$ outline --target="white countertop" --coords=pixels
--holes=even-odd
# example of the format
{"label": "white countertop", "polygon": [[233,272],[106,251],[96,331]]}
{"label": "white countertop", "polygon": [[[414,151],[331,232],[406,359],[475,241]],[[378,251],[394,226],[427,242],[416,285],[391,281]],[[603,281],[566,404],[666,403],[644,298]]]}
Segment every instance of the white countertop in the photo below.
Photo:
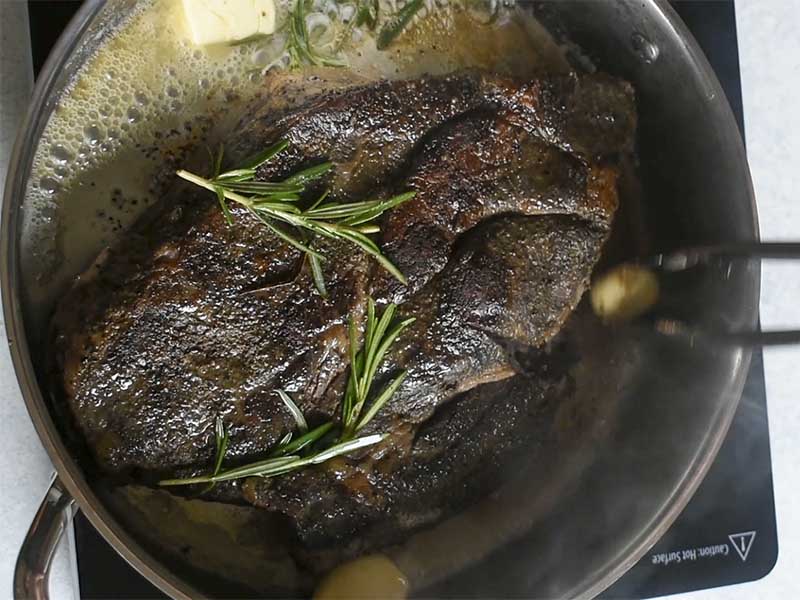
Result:
{"label": "white countertop", "polygon": [[[758,201],[763,239],[800,239],[800,167],[800,109],[800,0],[736,0],[748,153]],[[800,490],[800,408],[800,348],[769,349],[764,352],[774,481],[780,551],[777,565],[767,577],[756,582],[671,597],[676,599],[715,600],[785,599],[800,595],[796,570],[800,563],[800,511],[791,509]],[[51,467],[26,414],[5,343],[0,346],[0,423],[5,450],[0,455],[0,469],[7,482],[0,495],[0,520],[3,524],[0,540],[0,598],[10,597],[13,568],[19,546],[49,482]],[[761,317],[765,327],[800,323],[800,313],[795,299],[800,298],[800,269],[764,270]],[[26,29],[8,7],[19,0],[0,0],[0,74],[13,62],[30,60],[13,51]],[[73,598],[73,588],[64,551],[57,558],[51,582],[52,597],[56,600]],[[0,75],[0,106],[2,114],[25,102],[25,85],[11,89]],[[0,120],[0,150],[17,121]],[[7,156],[0,154],[0,182],[4,178]]]}

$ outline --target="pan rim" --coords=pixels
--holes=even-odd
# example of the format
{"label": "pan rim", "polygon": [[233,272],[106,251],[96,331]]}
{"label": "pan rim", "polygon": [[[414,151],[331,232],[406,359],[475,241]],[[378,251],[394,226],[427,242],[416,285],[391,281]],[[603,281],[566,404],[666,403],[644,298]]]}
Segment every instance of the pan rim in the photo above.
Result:
{"label": "pan rim", "polygon": [[[671,494],[665,499],[638,536],[607,560],[603,567],[564,594],[565,598],[587,599],[597,596],[618,580],[644,556],[670,528],[694,495],[717,456],[718,452],[726,438],[741,398],[753,354],[750,349],[741,349],[738,358],[738,368],[729,384],[729,392],[735,400],[721,405],[713,421],[717,426],[709,429],[702,443],[698,447],[690,466],[684,475],[674,486]],[[758,216],[754,189],[742,135],[739,129],[731,106],[715,72],[693,35],[667,0],[650,0],[664,18],[672,33],[682,41],[687,55],[714,96],[721,99],[720,116],[726,123],[726,130],[734,133],[736,160],[743,166],[742,173],[751,210],[752,237],[756,241],[760,240]],[[758,300],[760,296],[760,265],[754,276],[755,322],[758,314]]]}

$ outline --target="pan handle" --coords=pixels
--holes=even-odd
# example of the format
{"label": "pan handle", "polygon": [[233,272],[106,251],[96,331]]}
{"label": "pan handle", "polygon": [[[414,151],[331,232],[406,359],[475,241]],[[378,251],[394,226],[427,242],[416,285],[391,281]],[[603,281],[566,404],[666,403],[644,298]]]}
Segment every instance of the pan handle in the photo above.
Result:
{"label": "pan handle", "polygon": [[20,550],[16,564],[14,578],[14,600],[48,600],[49,596],[48,583],[51,564],[58,543],[74,515],[74,500],[63,486],[58,477],[54,476],[50,486],[35,516]]}

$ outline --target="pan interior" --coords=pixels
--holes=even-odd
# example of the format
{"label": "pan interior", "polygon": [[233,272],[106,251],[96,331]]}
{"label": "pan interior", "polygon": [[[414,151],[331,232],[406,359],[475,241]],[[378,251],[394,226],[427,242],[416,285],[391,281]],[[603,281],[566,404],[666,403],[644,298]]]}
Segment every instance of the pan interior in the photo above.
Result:
{"label": "pan interior", "polygon": [[[414,585],[422,596],[569,596],[599,591],[646,549],[685,503],[714,454],[737,403],[750,355],[737,349],[681,345],[636,331],[585,328],[583,335],[587,350],[586,369],[576,404],[564,407],[562,444],[551,449],[553,459],[531,473],[510,475],[508,485],[475,508],[390,550],[393,557],[417,578]],[[655,2],[566,2],[525,4],[558,40],[569,42],[558,49],[582,48],[582,54],[569,57],[632,81],[637,91],[640,116],[638,163],[622,189],[624,210],[614,250],[623,255],[689,244],[750,239],[756,235],[750,183],[740,139],[726,101],[708,67],[667,7]],[[146,190],[127,198],[108,221],[114,198],[93,194],[87,178],[68,202],[50,202],[42,195],[52,183],[38,169],[49,159],[56,169],[59,155],[45,126],[80,90],[74,83],[86,60],[130,27],[131,0],[113,0],[97,5],[74,50],[65,60],[29,133],[29,159],[15,175],[28,181],[28,194],[4,199],[22,204],[14,222],[18,292],[25,304],[22,326],[39,365],[45,350],[41,344],[53,303],[65,285],[118,233],[147,205]],[[147,549],[139,558],[213,596],[240,595],[252,589],[279,593],[310,586],[279,552],[262,544],[275,524],[250,509],[177,499],[141,488],[109,489],[92,478],[77,483],[92,489],[114,515],[113,529]],[[759,272],[743,270],[711,278],[692,296],[691,317],[743,326],[755,322]],[[110,128],[95,132],[89,124],[77,149],[64,148],[76,158],[82,144],[106,144]],[[191,135],[171,145],[173,161],[201,160],[188,154]],[[38,385],[47,398],[48,382],[40,370]],[[136,119],[127,113],[134,104],[120,108],[125,119]],[[59,435],[51,422],[43,435]],[[114,181],[94,182],[113,191]],[[175,100],[165,88],[165,103]]]}

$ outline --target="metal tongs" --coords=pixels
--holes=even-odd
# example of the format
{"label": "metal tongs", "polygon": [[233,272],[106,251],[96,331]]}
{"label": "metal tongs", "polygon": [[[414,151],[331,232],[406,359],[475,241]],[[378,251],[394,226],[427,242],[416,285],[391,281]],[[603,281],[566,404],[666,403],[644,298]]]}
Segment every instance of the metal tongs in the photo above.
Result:
{"label": "metal tongs", "polygon": [[[716,270],[724,281],[730,279],[735,265],[741,260],[750,265],[752,261],[773,260],[800,260],[800,242],[744,242],[682,248],[613,267],[596,278],[592,293],[592,303],[597,314],[608,321],[648,322],[658,333],[666,336],[686,338],[690,341],[706,340],[729,345],[750,346],[765,346],[795,344],[800,343],[800,329],[761,331],[757,323],[752,328],[726,327],[717,323],[701,323],[680,314],[681,292],[685,292],[687,278],[696,285],[700,282],[717,285],[716,281],[709,281],[709,271],[703,272],[704,267]],[[614,292],[621,295],[614,297],[619,303],[610,308],[602,303],[603,287],[615,280]],[[619,319],[614,312],[623,306]],[[621,293],[619,286],[622,281],[625,291]],[[723,295],[725,291],[719,287],[718,292]],[[683,299],[690,297],[684,293]]]}

